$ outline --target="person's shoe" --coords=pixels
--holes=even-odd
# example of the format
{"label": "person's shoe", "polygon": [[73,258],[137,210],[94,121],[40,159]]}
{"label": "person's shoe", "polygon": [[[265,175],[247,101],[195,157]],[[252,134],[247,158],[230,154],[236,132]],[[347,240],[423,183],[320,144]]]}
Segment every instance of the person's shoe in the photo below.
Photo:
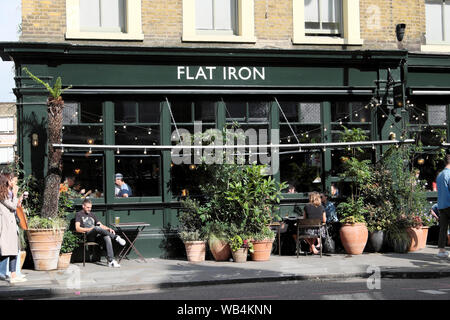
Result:
{"label": "person's shoe", "polygon": [[126,243],[124,239],[119,236],[117,236],[115,240],[122,246],[124,246]]}
{"label": "person's shoe", "polygon": [[13,278],[11,278],[9,279],[9,283],[11,284],[24,282],[28,280],[23,276],[17,276]]}
{"label": "person's shoe", "polygon": [[116,268],[120,268],[120,264],[117,264],[119,263],[115,260],[110,261],[112,262],[108,262],[108,267]]}
{"label": "person's shoe", "polygon": [[437,256],[439,258],[447,258],[449,255],[449,253],[445,251],[442,252],[442,251],[438,253]]}

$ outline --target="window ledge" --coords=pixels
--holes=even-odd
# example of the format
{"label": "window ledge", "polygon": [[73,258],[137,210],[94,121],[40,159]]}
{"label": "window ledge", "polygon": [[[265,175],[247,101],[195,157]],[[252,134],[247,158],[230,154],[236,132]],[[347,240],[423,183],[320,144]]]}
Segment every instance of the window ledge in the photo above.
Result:
{"label": "window ledge", "polygon": [[426,45],[421,45],[421,51],[424,52],[450,52],[450,44],[430,44]]}
{"label": "window ledge", "polygon": [[183,35],[182,40],[182,41],[187,42],[225,42],[246,43],[256,43],[256,37],[250,37],[240,36],[230,35],[226,36],[220,35]]}
{"label": "window ledge", "polygon": [[292,40],[293,44],[306,44],[329,45],[352,45],[359,46],[363,45],[364,41],[361,39],[349,39],[334,37],[328,37],[316,36],[318,37],[310,36],[304,36],[302,37],[294,37]]}
{"label": "window ledge", "polygon": [[144,41],[144,34],[140,33],[120,33],[98,32],[71,32],[66,32],[65,38],[68,40],[73,39],[96,40],[119,40],[140,41]]}

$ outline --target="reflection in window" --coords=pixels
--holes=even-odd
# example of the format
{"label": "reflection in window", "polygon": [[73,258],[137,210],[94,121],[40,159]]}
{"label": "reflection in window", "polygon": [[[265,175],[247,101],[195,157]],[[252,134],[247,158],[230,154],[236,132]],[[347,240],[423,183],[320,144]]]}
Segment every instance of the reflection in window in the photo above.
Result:
{"label": "reflection in window", "polygon": [[130,188],[132,192],[132,197],[155,196],[161,196],[161,158],[159,153],[147,151],[140,152],[125,150],[120,150],[115,152],[115,173],[121,173],[123,176],[123,180]]}
{"label": "reflection in window", "polygon": [[91,198],[104,198],[104,175],[103,170],[104,166],[103,155],[102,153],[91,153],[87,152],[85,153],[64,153],[62,158],[63,166],[63,182],[65,178],[72,176],[75,178],[75,182],[72,188],[75,192],[79,193],[80,196],[87,195]]}
{"label": "reflection in window", "polygon": [[103,144],[103,128],[100,126],[63,126],[63,142],[69,144]]}
{"label": "reflection in window", "polygon": [[115,125],[115,141],[117,145],[160,145],[160,137],[159,126],[147,126],[125,125]]}

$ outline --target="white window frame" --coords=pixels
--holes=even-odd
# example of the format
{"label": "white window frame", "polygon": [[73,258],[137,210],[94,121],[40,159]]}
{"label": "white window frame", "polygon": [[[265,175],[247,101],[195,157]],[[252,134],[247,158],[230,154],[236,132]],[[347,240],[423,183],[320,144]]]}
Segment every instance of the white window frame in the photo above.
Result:
{"label": "white window frame", "polygon": [[360,36],[360,9],[359,0],[342,0],[342,37],[321,35],[319,36],[307,36],[306,34],[304,12],[304,0],[293,0],[293,36],[292,40],[293,44],[307,44],[330,45],[362,45],[363,41]]}
{"label": "white window frame", "polygon": [[[0,126],[0,134],[8,134],[13,133],[15,132],[14,121],[14,117],[6,116],[2,116],[1,118],[0,116],[0,120],[7,120],[6,127]],[[11,123],[8,123],[9,122]],[[9,129],[11,130],[8,130]]]}
{"label": "white window frame", "polygon": [[144,35],[142,31],[142,23],[141,0],[126,0],[125,26],[126,32],[112,32],[80,31],[80,4],[79,0],[66,0],[66,34],[65,36],[67,40],[74,39],[97,40],[133,40],[140,41],[144,40]]}
{"label": "white window frame", "polygon": [[[14,160],[15,153],[14,152],[14,147],[12,146],[0,146],[0,164],[5,164],[12,163]],[[3,158],[4,156],[4,160]],[[4,152],[6,153],[3,153]]]}
{"label": "white window frame", "polygon": [[[426,41],[426,43],[425,45],[421,45],[421,51],[426,52],[450,52],[450,41],[444,42],[445,41],[437,42],[434,41],[430,42]],[[425,11],[426,9],[426,2],[425,4]],[[449,0],[445,0],[448,1],[450,2]],[[444,8],[444,3],[443,6]]]}
{"label": "white window frame", "polygon": [[195,0],[183,0],[183,30],[182,41],[189,42],[230,42],[251,43],[255,43],[256,39],[254,31],[254,0],[238,0],[238,15],[237,20],[238,30],[237,35],[231,35],[213,31],[209,34],[198,33],[196,29],[195,16]]}

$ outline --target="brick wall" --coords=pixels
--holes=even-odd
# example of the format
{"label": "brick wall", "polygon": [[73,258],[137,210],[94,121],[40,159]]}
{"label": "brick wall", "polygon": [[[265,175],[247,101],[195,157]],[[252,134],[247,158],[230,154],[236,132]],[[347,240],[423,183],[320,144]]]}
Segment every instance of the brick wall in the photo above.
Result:
{"label": "brick wall", "polygon": [[[303,48],[312,46],[292,45],[292,0],[254,0],[255,22],[255,35],[258,41],[254,44],[196,43],[182,43],[182,0],[142,0],[142,26],[145,37],[144,42],[109,42],[111,44],[122,45],[126,44],[150,46],[193,46],[246,47]],[[354,47],[354,49],[395,49],[402,48],[412,50],[419,50],[425,31],[425,0],[360,0],[361,36],[365,45]],[[65,41],[64,36],[66,28],[65,0],[22,0],[22,32],[21,41],[37,41],[60,42]],[[400,23],[406,23],[407,27],[404,41],[399,46],[395,34],[395,26]],[[80,40],[70,42],[91,44],[100,43],[104,44],[108,42]],[[341,46],[314,46],[316,47],[341,49]]]}

